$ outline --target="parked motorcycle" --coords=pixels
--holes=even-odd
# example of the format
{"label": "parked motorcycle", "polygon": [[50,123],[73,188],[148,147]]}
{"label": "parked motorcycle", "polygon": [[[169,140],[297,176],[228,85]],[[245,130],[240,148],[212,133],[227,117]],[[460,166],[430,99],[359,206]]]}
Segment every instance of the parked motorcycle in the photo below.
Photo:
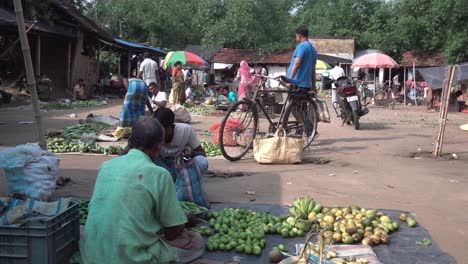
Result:
{"label": "parked motorcycle", "polygon": [[333,104],[334,109],[337,114],[342,120],[344,125],[345,123],[349,125],[353,124],[355,129],[359,131],[360,125],[359,118],[369,113],[369,109],[364,104],[363,106],[360,99],[360,95],[356,87],[352,84],[351,80],[346,77],[341,77],[336,80],[330,79],[328,75],[324,73],[323,79],[325,83],[329,84],[333,83],[337,90],[338,101]]}
{"label": "parked motorcycle", "polygon": [[123,83],[123,79],[120,76],[114,75],[113,76],[111,72],[106,78],[101,79],[101,85],[103,88],[104,94],[109,94],[118,95],[119,98],[124,98],[127,92],[125,87]]}

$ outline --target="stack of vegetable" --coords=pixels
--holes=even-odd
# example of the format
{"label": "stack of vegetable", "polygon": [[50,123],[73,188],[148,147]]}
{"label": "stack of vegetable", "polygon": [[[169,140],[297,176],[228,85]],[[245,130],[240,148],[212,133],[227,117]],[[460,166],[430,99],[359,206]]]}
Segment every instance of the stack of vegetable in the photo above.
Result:
{"label": "stack of vegetable", "polygon": [[68,139],[80,139],[84,133],[93,133],[98,134],[104,131],[109,130],[113,128],[114,127],[110,125],[105,123],[99,122],[94,122],[92,123],[78,124],[71,126],[65,128],[62,132],[60,136],[60,137]]}
{"label": "stack of vegetable", "polygon": [[94,142],[93,136],[89,142],[83,139],[84,134],[98,134],[102,132],[113,128],[111,125],[100,122],[95,122],[91,123],[79,124],[67,127],[61,131],[48,131],[47,147],[51,152],[56,153],[76,152],[89,153],[102,153],[108,155],[108,154],[112,155],[119,154],[123,151],[123,148],[117,145],[113,145],[106,148]]}
{"label": "stack of vegetable", "polygon": [[[270,214],[257,212],[245,209],[237,208],[226,208],[219,212],[212,212],[208,214],[210,228],[217,233],[208,238],[206,246],[209,251],[229,251],[234,250],[238,253],[244,253],[250,255],[261,255],[262,251],[266,244],[266,233],[276,233],[276,226],[280,227],[281,223],[281,219]],[[212,232],[203,231],[203,235],[211,234]]]}
{"label": "stack of vegetable", "polygon": [[47,149],[52,152],[55,153],[81,152],[84,153],[95,153],[109,155],[115,155],[120,154],[124,149],[120,146],[116,145],[112,145],[106,148],[96,143],[89,143],[78,141],[73,141],[63,138],[47,138]]}
{"label": "stack of vegetable", "polygon": [[190,212],[195,214],[198,215],[208,212],[208,209],[206,208],[190,202],[180,201],[180,204],[185,213],[189,213]]}
{"label": "stack of vegetable", "polygon": [[219,146],[207,141],[201,141],[201,145],[204,150],[205,150],[206,154],[208,157],[212,157],[221,155],[221,152]]}
{"label": "stack of vegetable", "polygon": [[68,103],[64,102],[62,102],[50,103],[41,105],[42,110],[43,109],[50,110],[60,110],[71,109],[89,107],[99,106],[103,104],[101,100],[89,100],[87,101],[73,101]]}
{"label": "stack of vegetable", "polygon": [[[291,215],[296,219],[308,220],[319,224],[320,228],[325,230],[324,236],[328,244],[337,243],[351,244],[354,243],[360,243],[371,246],[381,244],[386,244],[390,243],[390,234],[399,229],[399,223],[383,213],[375,210],[370,210],[355,206],[339,208],[323,208],[311,198],[297,198],[290,210]],[[417,224],[411,217],[409,221],[404,217],[410,227]]]}
{"label": "stack of vegetable", "polygon": [[80,225],[85,225],[87,219],[88,213],[89,201],[86,201],[81,200],[77,201],[79,204],[79,219]]}

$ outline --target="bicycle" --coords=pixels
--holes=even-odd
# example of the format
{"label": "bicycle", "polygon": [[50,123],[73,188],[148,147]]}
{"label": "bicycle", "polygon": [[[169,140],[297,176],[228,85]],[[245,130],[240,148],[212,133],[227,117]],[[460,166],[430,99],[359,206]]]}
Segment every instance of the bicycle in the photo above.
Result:
{"label": "bicycle", "polygon": [[381,86],[379,85],[375,95],[374,97],[375,103],[376,106],[385,107],[390,107],[393,111],[395,104],[395,95],[394,88],[393,88],[388,84],[388,80]]}
{"label": "bicycle", "polygon": [[[233,161],[241,160],[252,147],[254,138],[259,134],[259,111],[260,109],[269,123],[268,132],[271,136],[281,125],[284,128],[288,136],[302,138],[304,139],[304,149],[308,148],[316,137],[317,131],[318,116],[315,101],[315,92],[300,90],[301,88],[294,86],[286,90],[274,90],[266,89],[262,90],[263,84],[266,79],[272,79],[278,81],[281,85],[286,86],[285,77],[282,76],[274,78],[254,75],[261,78],[261,82],[254,87],[254,92],[251,98],[246,98],[231,105],[221,123],[219,130],[219,144],[222,155],[228,160]],[[261,95],[274,92],[287,93],[287,97],[278,120],[274,122],[267,112],[260,99]]]}

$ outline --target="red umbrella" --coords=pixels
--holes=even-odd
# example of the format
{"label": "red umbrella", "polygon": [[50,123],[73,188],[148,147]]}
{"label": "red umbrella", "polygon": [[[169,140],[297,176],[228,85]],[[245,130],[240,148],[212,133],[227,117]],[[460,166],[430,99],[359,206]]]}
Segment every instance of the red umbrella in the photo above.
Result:
{"label": "red umbrella", "polygon": [[384,54],[378,53],[374,53],[370,54],[364,55],[356,59],[356,60],[352,65],[351,67],[354,68],[358,67],[361,68],[398,68],[399,64],[394,61],[390,56]]}

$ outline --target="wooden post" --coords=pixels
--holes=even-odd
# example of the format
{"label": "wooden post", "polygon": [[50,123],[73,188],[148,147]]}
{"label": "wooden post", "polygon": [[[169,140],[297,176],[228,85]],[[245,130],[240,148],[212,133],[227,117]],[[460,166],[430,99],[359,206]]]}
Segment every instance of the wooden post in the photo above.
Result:
{"label": "wooden post", "polygon": [[129,49],[128,54],[127,70],[127,75],[129,80],[132,76],[131,75],[131,53]]}
{"label": "wooden post", "polygon": [[405,108],[407,104],[406,93],[407,90],[406,85],[407,69],[405,66],[404,68],[404,78],[403,80],[404,84],[403,82],[404,88],[404,106]]}
{"label": "wooden post", "polygon": [[439,117],[439,128],[435,144],[435,149],[433,153],[434,157],[440,156],[442,152],[442,148],[445,132],[448,110],[450,93],[455,71],[454,67],[450,66],[446,72],[446,78],[445,78],[442,92],[441,97],[441,103]]}
{"label": "wooden post", "polygon": [[30,89],[31,96],[35,119],[38,136],[39,144],[42,149],[46,149],[47,147],[46,141],[43,128],[42,119],[40,111],[38,96],[36,88],[36,84],[30,51],[30,49],[27,37],[25,30],[25,25],[21,0],[14,0],[14,8],[17,22],[18,26],[19,34],[24,60],[27,79],[28,85]]}
{"label": "wooden post", "polygon": [[122,55],[123,54],[119,53],[119,57],[118,70],[118,74],[121,75],[122,75],[121,72],[121,67],[122,59]]}
{"label": "wooden post", "polygon": [[41,75],[41,40],[40,35],[37,36],[36,51],[36,75],[39,76]]}
{"label": "wooden post", "polygon": [[97,76],[99,82],[100,80],[100,57],[101,45],[99,41],[98,43],[97,58],[96,57],[97,63]]}
{"label": "wooden post", "polygon": [[70,40],[68,44],[67,59],[66,69],[67,77],[66,75],[67,86],[67,90],[71,90],[72,89],[71,76],[71,57],[72,41]]}
{"label": "wooden post", "polygon": [[79,74],[77,74],[78,68],[79,70],[78,63],[79,57],[81,54],[81,49],[84,37],[84,35],[82,32],[78,32],[77,41],[75,47],[75,51],[74,55],[73,60],[71,71],[71,83],[70,87],[73,87],[73,83],[75,83],[77,78],[79,78]]}
{"label": "wooden post", "polygon": [[392,68],[389,68],[389,84],[392,85],[393,84],[392,81],[392,76],[391,78],[392,72]]}

